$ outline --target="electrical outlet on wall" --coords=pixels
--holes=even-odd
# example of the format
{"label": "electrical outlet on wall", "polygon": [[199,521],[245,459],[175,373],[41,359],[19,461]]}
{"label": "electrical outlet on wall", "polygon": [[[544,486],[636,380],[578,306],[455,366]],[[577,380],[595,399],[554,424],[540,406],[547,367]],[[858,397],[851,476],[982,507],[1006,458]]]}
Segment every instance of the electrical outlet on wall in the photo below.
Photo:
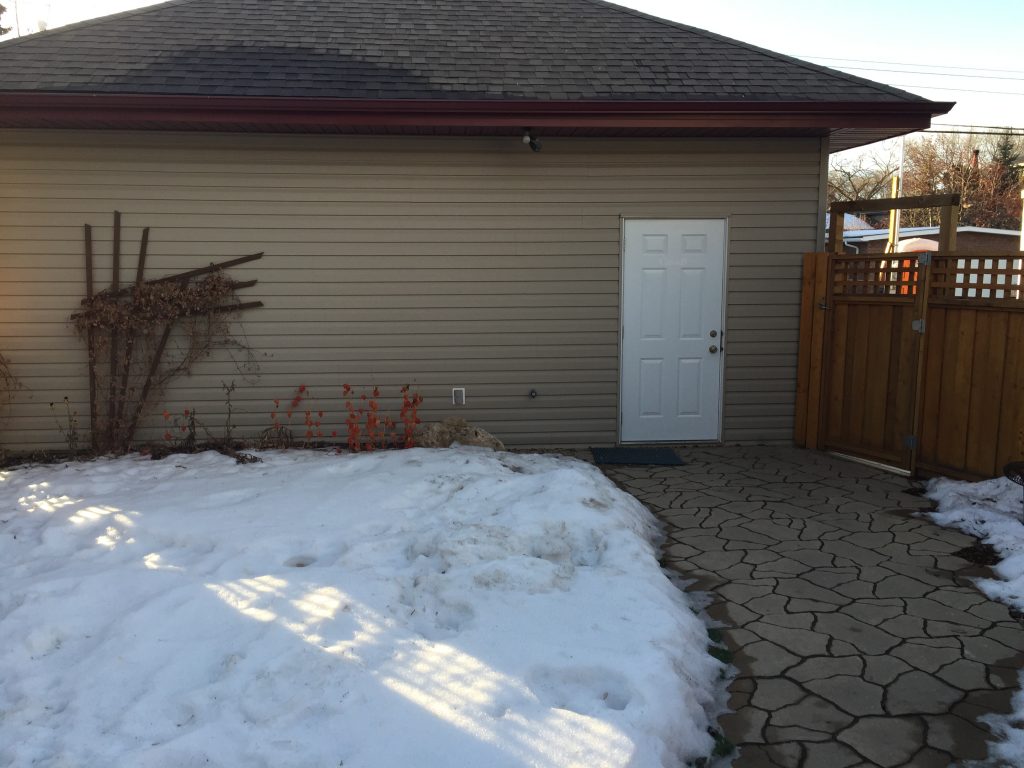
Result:
{"label": "electrical outlet on wall", "polygon": [[457,387],[452,389],[452,404],[456,406],[464,406],[466,403],[466,389],[463,387]]}

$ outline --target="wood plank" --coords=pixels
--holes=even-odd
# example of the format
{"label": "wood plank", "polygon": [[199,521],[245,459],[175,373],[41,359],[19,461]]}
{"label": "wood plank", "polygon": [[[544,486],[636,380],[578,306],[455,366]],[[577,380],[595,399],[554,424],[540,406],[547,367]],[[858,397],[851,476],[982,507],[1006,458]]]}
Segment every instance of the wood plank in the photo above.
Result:
{"label": "wood plank", "polygon": [[932,464],[937,461],[938,442],[941,431],[939,422],[941,410],[942,386],[944,379],[944,353],[947,329],[946,324],[947,311],[940,307],[929,307],[927,322],[927,333],[923,341],[925,346],[923,386],[921,396],[920,446],[919,453],[919,462]]}
{"label": "wood plank", "polygon": [[867,400],[867,384],[869,373],[868,365],[869,349],[872,342],[870,335],[870,306],[861,305],[856,307],[851,307],[848,333],[850,341],[847,348],[850,352],[847,377],[849,391],[844,400],[844,424],[843,433],[844,441],[852,445],[863,445],[865,411],[873,406]]}
{"label": "wood plank", "polygon": [[886,443],[888,449],[904,452],[904,462],[900,465],[909,468],[909,455],[903,441],[904,436],[913,434],[917,399],[915,391],[915,376],[918,363],[918,344],[924,341],[910,328],[914,310],[909,307],[904,307],[897,311],[898,320],[894,325],[894,343],[896,352],[893,356],[895,364],[895,375],[889,382],[895,382],[895,394],[888,413],[889,431]]}
{"label": "wood plank", "polygon": [[953,194],[940,194],[879,199],[843,201],[833,203],[830,207],[830,211],[833,215],[837,212],[841,213],[856,212],[880,212],[898,209],[904,210],[918,208],[940,207],[960,204],[960,193]]}
{"label": "wood plank", "polygon": [[871,449],[859,443],[840,443],[842,442],[828,445],[829,450],[848,455],[880,462],[895,467],[899,467],[902,462],[902,456],[900,453],[890,452],[880,449]]}
{"label": "wood plank", "polygon": [[1001,405],[995,464],[998,472],[1007,462],[1024,460],[1024,311],[1008,313],[1006,336],[1006,356],[1004,362],[1004,379],[1002,383]]}
{"label": "wood plank", "polygon": [[871,308],[868,320],[868,338],[872,342],[868,345],[865,368],[867,375],[865,384],[862,441],[873,449],[880,450],[885,448],[885,435],[887,408],[887,401],[895,396],[890,380],[892,341],[892,327],[894,323],[893,307],[883,305]]}
{"label": "wood plank", "polygon": [[848,347],[849,305],[837,305],[834,310],[834,323],[831,337],[827,343],[831,345],[825,425],[825,440],[830,444],[843,439],[843,419],[845,398],[848,391],[846,363],[849,352]]}
{"label": "wood plank", "polygon": [[966,309],[948,319],[946,352],[949,356],[944,367],[943,394],[940,416],[942,430],[939,442],[938,461],[947,466],[962,467],[965,460],[972,372],[971,363],[977,313]]}
{"label": "wood plank", "polygon": [[970,362],[975,373],[972,377],[964,470],[984,475],[995,475],[997,471],[996,462],[999,429],[1002,416],[1001,412],[1008,317],[1007,313],[977,313],[973,358]]}

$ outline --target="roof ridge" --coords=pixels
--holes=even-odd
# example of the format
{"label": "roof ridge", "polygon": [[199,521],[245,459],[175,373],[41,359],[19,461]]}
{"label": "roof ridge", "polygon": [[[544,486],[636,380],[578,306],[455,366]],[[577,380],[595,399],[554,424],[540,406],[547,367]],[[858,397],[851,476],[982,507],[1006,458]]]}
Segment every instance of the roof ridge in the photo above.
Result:
{"label": "roof ridge", "polygon": [[67,32],[90,27],[116,19],[121,19],[152,12],[174,6],[188,4],[199,0],[166,0],[151,5],[96,17],[60,26],[40,32],[33,33],[7,40],[0,40],[0,49],[11,48],[21,43],[52,37]]}
{"label": "roof ridge", "polygon": [[796,64],[818,74],[825,73],[861,85],[868,85],[878,90],[903,97],[911,97],[915,100],[928,101],[924,97],[881,83],[783,54],[697,27],[646,13],[606,0],[580,0],[587,3],[665,25],[685,30],[741,48],[754,51],[791,64]]}

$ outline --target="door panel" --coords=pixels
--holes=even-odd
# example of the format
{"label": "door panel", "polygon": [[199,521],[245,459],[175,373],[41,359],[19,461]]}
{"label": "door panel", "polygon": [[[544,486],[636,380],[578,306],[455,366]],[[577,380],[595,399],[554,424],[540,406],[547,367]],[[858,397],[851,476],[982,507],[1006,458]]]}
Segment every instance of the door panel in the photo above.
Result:
{"label": "door panel", "polygon": [[725,220],[631,220],[624,223],[621,402],[621,441],[626,442],[716,440],[720,437],[722,382],[722,305],[725,253]]}

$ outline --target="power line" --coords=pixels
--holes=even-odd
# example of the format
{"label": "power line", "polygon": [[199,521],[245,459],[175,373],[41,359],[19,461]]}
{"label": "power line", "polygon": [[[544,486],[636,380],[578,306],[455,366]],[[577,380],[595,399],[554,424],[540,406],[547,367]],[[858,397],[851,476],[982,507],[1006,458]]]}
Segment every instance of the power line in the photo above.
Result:
{"label": "power line", "polygon": [[924,129],[918,132],[924,133],[945,134],[961,135],[980,136],[995,136],[1024,137],[1024,132],[1015,133],[1011,132],[1008,133],[1004,132],[1003,133],[992,131],[984,132],[986,131],[956,131],[942,130]]}
{"label": "power line", "polygon": [[981,68],[946,65],[936,65],[924,64],[920,62],[899,62],[853,59],[848,59],[832,57],[812,56],[802,56],[797,58],[815,59],[831,61],[845,61],[858,63],[879,64],[902,66],[921,66],[934,69],[957,69],[970,71],[989,72],[998,72],[1024,75],[1024,70],[1019,70],[992,68]]}
{"label": "power line", "polygon": [[1024,97],[1024,92],[1006,92],[959,88],[951,88],[943,86],[937,86],[915,85],[890,83],[890,85],[901,88],[938,90],[954,92],[978,93],[985,94],[1002,95],[1019,96]]}
{"label": "power line", "polygon": [[865,67],[859,67],[843,65],[838,65],[845,70],[869,71],[878,72],[885,72],[901,74],[915,74],[933,77],[947,77],[965,79],[988,79],[993,80],[1024,81],[1024,77],[1015,77],[980,75],[974,75],[940,72],[930,72],[918,70],[897,70],[881,68]]}
{"label": "power line", "polygon": [[962,123],[964,124],[940,123],[933,123],[932,126],[938,126],[958,128],[983,129],[992,129],[1000,131],[1024,131],[1024,127],[997,125],[981,125]]}

